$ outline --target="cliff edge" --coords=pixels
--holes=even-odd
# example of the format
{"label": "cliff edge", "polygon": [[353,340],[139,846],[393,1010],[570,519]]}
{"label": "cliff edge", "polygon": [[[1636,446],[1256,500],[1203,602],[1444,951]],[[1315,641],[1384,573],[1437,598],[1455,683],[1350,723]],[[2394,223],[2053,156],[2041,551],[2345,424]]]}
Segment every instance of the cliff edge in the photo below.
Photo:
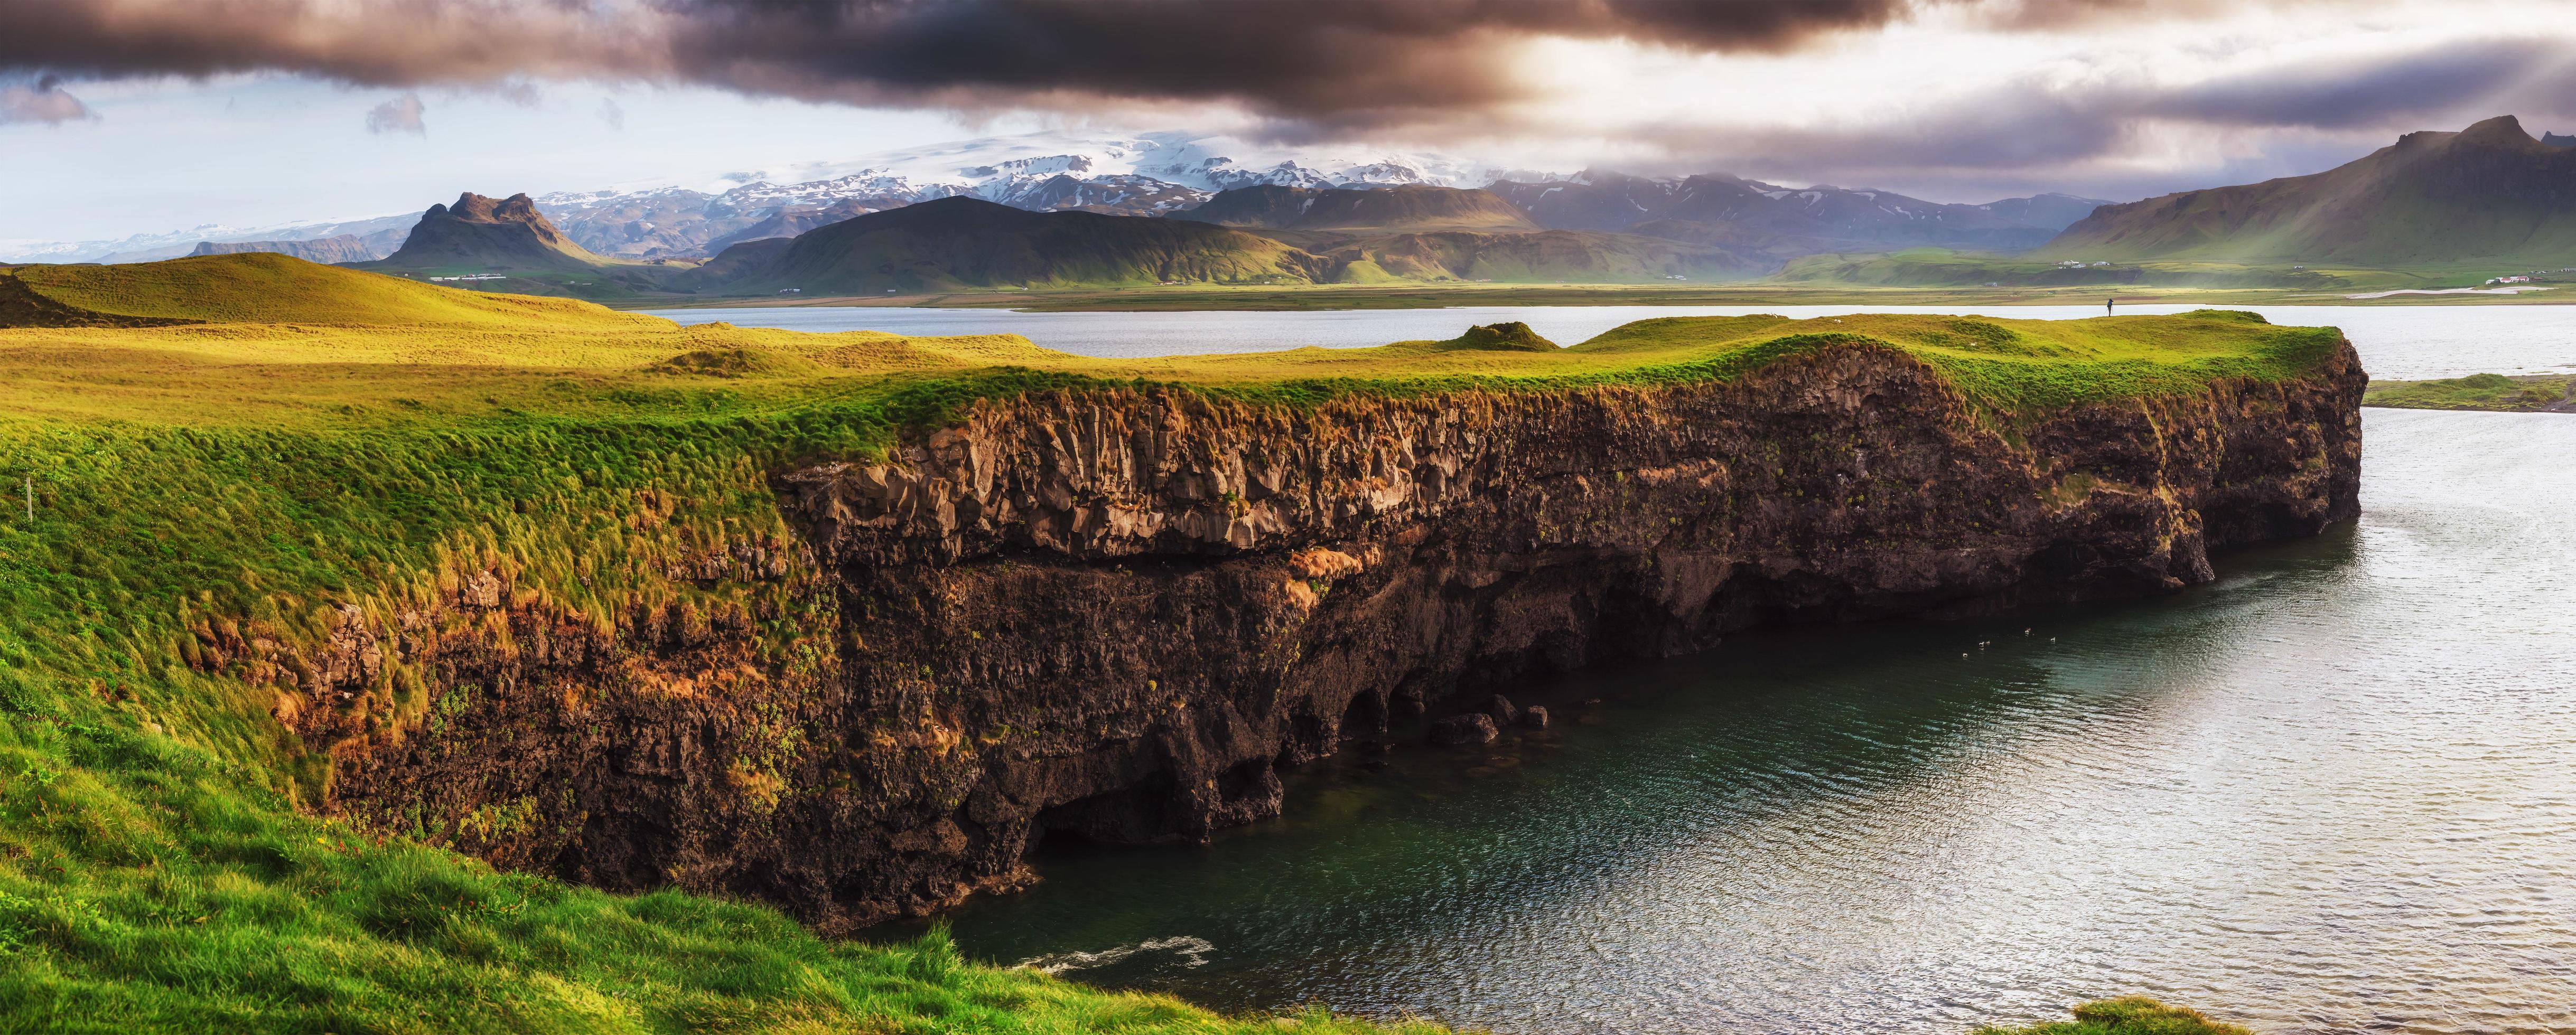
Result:
{"label": "cliff edge", "polygon": [[[978,401],[879,460],[787,464],[769,478],[796,539],[732,543],[676,577],[765,584],[778,606],[735,614],[638,613],[608,632],[508,602],[524,595],[499,577],[462,586],[453,605],[487,616],[464,632],[399,634],[392,649],[471,691],[434,736],[342,742],[334,800],[387,824],[435,816],[466,851],[614,888],[681,887],[777,900],[827,931],[923,913],[1023,880],[1026,848],[1050,832],[1121,843],[1191,841],[1280,810],[1280,772],[1409,713],[1442,713],[1469,692],[1535,670],[1704,650],[1728,632],[1766,621],[1835,621],[2174,591],[2212,578],[2211,549],[2313,533],[2356,515],[2363,371],[2340,338],[2298,377],[2211,377],[2192,389],[2086,402],[2007,419],[1926,358],[1863,336],[1822,334],[1725,380],[1340,394],[1311,405],[1283,405],[1170,384],[1058,388]],[[780,636],[815,656],[790,679],[753,661]],[[307,741],[332,741],[330,710],[303,725]]]}

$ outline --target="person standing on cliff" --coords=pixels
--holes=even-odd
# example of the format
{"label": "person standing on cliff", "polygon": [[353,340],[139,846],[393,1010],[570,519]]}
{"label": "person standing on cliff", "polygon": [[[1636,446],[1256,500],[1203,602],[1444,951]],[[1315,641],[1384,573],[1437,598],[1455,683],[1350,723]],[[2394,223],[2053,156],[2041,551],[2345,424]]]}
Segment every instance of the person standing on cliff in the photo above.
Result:
{"label": "person standing on cliff", "polygon": [[2112,314],[2116,296],[2106,297],[2105,309],[2106,307],[2106,316]]}

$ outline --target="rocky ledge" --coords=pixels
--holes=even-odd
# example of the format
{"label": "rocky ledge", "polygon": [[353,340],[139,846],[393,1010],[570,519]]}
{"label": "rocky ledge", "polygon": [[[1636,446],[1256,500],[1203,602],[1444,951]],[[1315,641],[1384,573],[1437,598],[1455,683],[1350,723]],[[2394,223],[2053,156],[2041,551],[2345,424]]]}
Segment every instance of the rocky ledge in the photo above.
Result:
{"label": "rocky ledge", "polygon": [[[1530,671],[1705,650],[1727,632],[1766,621],[1834,621],[2173,591],[2211,578],[2210,549],[2315,532],[2356,515],[2363,374],[2348,345],[2304,379],[2215,381],[2200,392],[2084,406],[2017,424],[1976,410],[1929,368],[1905,353],[1856,341],[1825,346],[1721,383],[1339,398],[1307,409],[1254,405],[1177,387],[1060,392],[986,402],[879,464],[829,463],[776,473],[774,484],[804,543],[741,543],[685,575],[702,583],[757,579],[804,603],[781,614],[635,614],[606,627],[515,604],[510,586],[466,584],[456,605],[484,616],[390,636],[392,651],[437,673],[438,729],[341,748],[335,798],[343,809],[443,836],[488,858],[615,887],[670,885],[778,900],[828,932],[926,911],[1023,879],[1026,849],[1050,833],[1123,843],[1190,841],[1280,810],[1280,774],[1404,713],[1487,714],[1493,685]],[[794,637],[815,662],[795,673],[762,669],[761,638]]]}

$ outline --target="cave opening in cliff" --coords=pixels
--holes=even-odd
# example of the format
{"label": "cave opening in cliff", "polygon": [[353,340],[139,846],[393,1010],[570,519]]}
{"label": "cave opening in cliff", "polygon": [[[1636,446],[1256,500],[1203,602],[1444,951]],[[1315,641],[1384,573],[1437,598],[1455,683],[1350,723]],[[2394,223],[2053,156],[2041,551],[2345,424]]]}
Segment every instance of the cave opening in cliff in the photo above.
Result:
{"label": "cave opening in cliff", "polygon": [[1172,838],[1177,816],[1172,804],[1180,790],[1176,774],[1167,767],[1136,782],[1043,809],[1031,821],[1027,844],[1027,854],[1080,849],[1091,846],[1147,843]]}

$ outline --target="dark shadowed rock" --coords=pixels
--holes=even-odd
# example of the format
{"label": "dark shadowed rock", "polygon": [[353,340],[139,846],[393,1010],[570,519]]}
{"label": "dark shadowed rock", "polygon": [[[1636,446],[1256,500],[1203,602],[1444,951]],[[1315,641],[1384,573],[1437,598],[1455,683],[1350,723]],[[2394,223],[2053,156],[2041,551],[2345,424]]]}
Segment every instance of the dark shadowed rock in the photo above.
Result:
{"label": "dark shadowed rock", "polygon": [[1498,738],[1500,730],[1491,715],[1483,713],[1471,713],[1446,718],[1433,723],[1430,733],[1430,741],[1435,744],[1456,746],[1488,743]]}
{"label": "dark shadowed rock", "polygon": [[1520,725],[1531,728],[1545,728],[1549,723],[1549,712],[1545,707],[1534,705],[1523,710],[1519,717]]}
{"label": "dark shadowed rock", "polygon": [[1502,695],[1497,694],[1492,697],[1487,711],[1494,719],[1498,726],[1508,726],[1518,721],[1520,712]]}

